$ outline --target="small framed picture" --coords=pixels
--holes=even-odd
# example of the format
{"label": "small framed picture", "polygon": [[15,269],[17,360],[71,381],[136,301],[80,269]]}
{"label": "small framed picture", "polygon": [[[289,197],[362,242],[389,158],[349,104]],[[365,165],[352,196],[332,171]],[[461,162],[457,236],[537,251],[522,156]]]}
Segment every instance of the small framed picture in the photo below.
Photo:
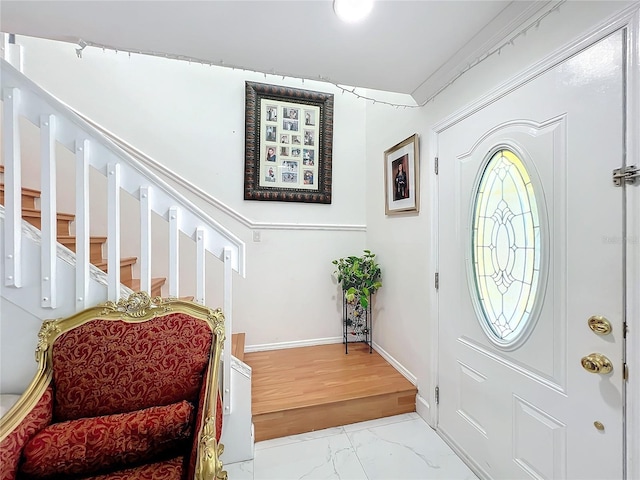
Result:
{"label": "small framed picture", "polygon": [[414,134],[396,145],[390,148],[384,152],[385,202],[385,215],[391,215],[409,212],[419,212],[419,154],[418,135]]}

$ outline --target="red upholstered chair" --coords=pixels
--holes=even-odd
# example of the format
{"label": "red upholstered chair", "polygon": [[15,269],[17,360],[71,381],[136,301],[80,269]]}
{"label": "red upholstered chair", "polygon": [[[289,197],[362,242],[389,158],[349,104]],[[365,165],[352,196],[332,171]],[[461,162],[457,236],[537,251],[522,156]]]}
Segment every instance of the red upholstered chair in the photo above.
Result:
{"label": "red upholstered chair", "polygon": [[91,308],[65,319],[44,322],[40,331],[36,354],[39,367],[36,376],[18,402],[0,421],[0,480],[30,479],[173,480],[204,480],[227,479],[220,460],[223,446],[219,443],[222,419],[219,390],[220,361],[224,338],[224,319],[222,313],[188,301],[152,299],[145,293],[134,293],[128,299]]}

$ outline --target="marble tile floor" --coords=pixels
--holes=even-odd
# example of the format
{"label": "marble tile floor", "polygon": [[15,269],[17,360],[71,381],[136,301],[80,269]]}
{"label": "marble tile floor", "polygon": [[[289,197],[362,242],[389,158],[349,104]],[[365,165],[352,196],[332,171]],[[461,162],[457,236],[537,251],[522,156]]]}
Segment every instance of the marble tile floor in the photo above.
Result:
{"label": "marble tile floor", "polygon": [[354,480],[402,480],[406,479],[477,480],[476,476],[435,432],[415,413],[395,416],[256,443],[254,460],[226,465],[229,480],[304,480],[327,479]]}

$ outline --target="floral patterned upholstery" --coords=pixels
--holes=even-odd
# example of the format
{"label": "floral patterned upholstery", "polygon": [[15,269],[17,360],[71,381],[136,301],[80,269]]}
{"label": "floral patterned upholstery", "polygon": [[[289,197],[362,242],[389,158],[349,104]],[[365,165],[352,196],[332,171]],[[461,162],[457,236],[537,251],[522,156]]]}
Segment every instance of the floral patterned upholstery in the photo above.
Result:
{"label": "floral patterned upholstery", "polygon": [[160,479],[165,480],[179,480],[183,478],[183,457],[177,457],[172,459],[142,466],[102,475],[86,477],[82,480],[156,480]]}
{"label": "floral patterned upholstery", "polygon": [[34,407],[16,428],[9,433],[0,443],[0,480],[14,480],[16,477],[22,450],[24,446],[35,433],[51,423],[52,417],[52,409],[53,393],[50,386],[45,391]]}
{"label": "floral patterned upholstery", "polygon": [[166,406],[154,407],[129,413],[87,418],[52,424],[39,432],[28,442],[23,451],[24,462],[21,467],[22,473],[34,478],[45,478],[94,473],[102,470],[137,464],[159,458],[167,452],[176,451],[185,451],[186,443],[192,436],[193,422],[193,405],[186,401]]}
{"label": "floral patterned upholstery", "polygon": [[134,411],[154,406],[171,404],[183,400],[197,402],[204,371],[208,361],[212,335],[208,324],[183,314],[171,314],[139,324],[131,324],[123,321],[109,322],[94,320],[64,334],[56,340],[53,349],[53,370],[55,389],[54,417],[56,421],[62,421]]}
{"label": "floral patterned upholstery", "polygon": [[143,292],[116,303],[108,302],[60,320],[43,322],[36,351],[39,367],[36,376],[16,405],[0,421],[0,480],[21,480],[44,478],[126,480],[191,480],[197,476],[203,480],[226,479],[219,457],[223,448],[218,443],[221,434],[222,418],[219,390],[219,367],[224,337],[224,318],[221,312],[184,300],[151,298]]}

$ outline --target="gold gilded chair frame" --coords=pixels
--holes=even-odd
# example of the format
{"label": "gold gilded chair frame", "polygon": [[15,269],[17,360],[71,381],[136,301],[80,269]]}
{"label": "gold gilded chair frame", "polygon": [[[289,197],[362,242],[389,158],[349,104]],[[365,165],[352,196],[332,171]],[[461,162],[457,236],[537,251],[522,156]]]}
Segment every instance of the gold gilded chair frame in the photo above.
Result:
{"label": "gold gilded chair frame", "polygon": [[172,313],[182,313],[207,322],[214,334],[209,360],[208,377],[205,382],[205,402],[201,429],[198,433],[198,444],[195,480],[226,480],[227,472],[223,470],[220,458],[225,447],[216,441],[216,429],[217,397],[220,374],[220,365],[225,336],[224,327],[224,315],[220,309],[213,310],[205,306],[181,299],[164,299],[160,297],[151,298],[146,292],[138,292],[116,302],[107,302],[82,311],[66,318],[44,321],[38,334],[38,342],[35,354],[38,368],[34,378],[16,404],[0,421],[0,441],[4,440],[20,423],[35,406],[51,382],[53,374],[52,347],[56,339],[64,333],[92,320],[117,320],[132,323],[143,322]]}

